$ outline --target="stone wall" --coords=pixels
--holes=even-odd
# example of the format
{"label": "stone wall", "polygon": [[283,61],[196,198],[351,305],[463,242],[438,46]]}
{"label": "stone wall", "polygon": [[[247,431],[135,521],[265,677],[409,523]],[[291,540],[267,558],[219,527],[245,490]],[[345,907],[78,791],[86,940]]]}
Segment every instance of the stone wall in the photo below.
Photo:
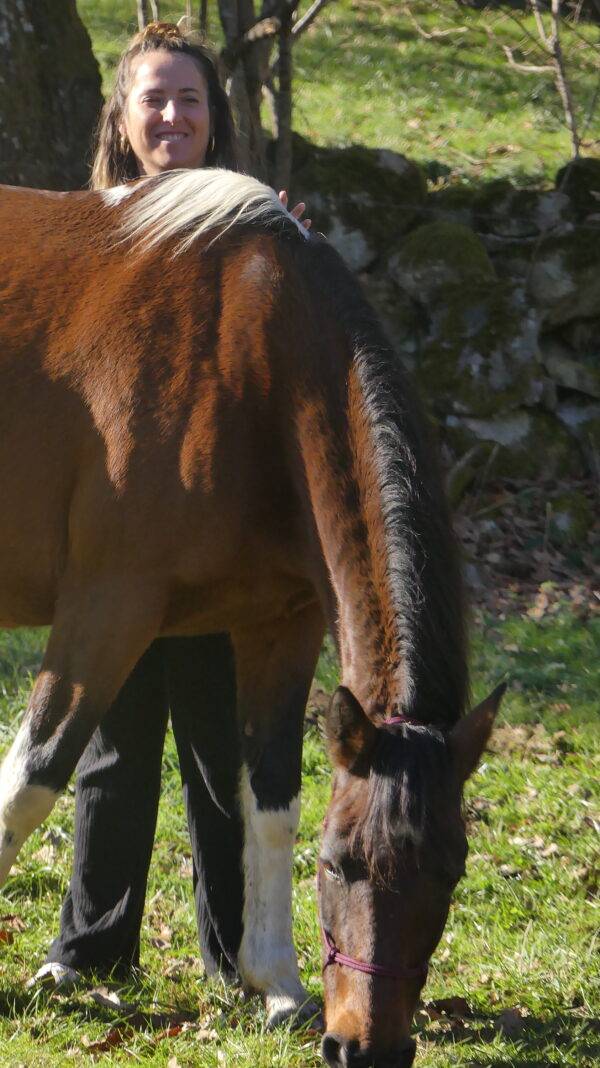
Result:
{"label": "stone wall", "polygon": [[426,177],[416,164],[393,152],[352,147],[344,150],[317,149],[298,143],[294,193],[306,200],[316,228],[324,232],[359,276],[401,359],[414,372],[431,416],[437,426],[448,467],[457,473],[452,493],[457,497],[483,466],[493,475],[536,479],[584,478],[600,476],[600,159],[583,159],[559,170],[554,189],[518,189],[507,180],[471,185],[438,185],[428,191]]}

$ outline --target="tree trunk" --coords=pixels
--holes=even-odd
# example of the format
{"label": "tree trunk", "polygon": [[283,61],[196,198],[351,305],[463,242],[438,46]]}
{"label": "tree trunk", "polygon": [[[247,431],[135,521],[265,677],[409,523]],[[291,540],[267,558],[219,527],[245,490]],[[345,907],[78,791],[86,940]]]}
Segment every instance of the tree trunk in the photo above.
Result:
{"label": "tree trunk", "polygon": [[275,97],[277,137],[275,147],[275,176],[274,185],[277,190],[289,189],[291,180],[292,158],[292,31],[291,21],[286,19],[279,33],[279,55],[277,67],[278,85]]}
{"label": "tree trunk", "polygon": [[88,35],[77,14],[75,0],[3,0],[0,9],[0,182],[60,189],[81,187],[88,180],[91,136],[102,103],[100,75]]}
{"label": "tree trunk", "polygon": [[[261,122],[262,88],[268,77],[269,64],[274,38],[254,42],[242,55],[228,75],[230,99],[238,130],[241,164],[244,170],[263,180],[267,179],[266,147]],[[219,0],[219,10],[227,46],[232,46],[253,24],[257,17],[253,0]],[[274,6],[274,0],[264,0],[259,13],[262,18],[268,16]]]}

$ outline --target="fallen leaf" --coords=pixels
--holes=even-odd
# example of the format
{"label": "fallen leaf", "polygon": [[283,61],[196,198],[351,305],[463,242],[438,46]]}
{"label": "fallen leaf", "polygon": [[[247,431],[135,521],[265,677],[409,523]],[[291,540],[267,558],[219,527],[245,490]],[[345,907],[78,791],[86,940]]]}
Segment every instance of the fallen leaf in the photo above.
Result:
{"label": "fallen leaf", "polygon": [[158,935],[150,939],[151,945],[160,950],[171,948],[172,942],[172,929],[166,925],[163,925],[160,930]]}
{"label": "fallen leaf", "polygon": [[132,1028],[128,1026],[123,1027],[115,1027],[108,1031],[104,1038],[96,1041],[91,1041],[88,1036],[83,1035],[82,1044],[88,1053],[98,1053],[107,1052],[123,1044],[126,1039],[132,1035]]}
{"label": "fallen leaf", "polygon": [[0,926],[3,927],[8,928],[13,931],[21,932],[26,930],[26,925],[20,916],[13,914],[8,914],[0,917]]}
{"label": "fallen leaf", "polygon": [[521,869],[520,869],[514,865],[512,865],[505,863],[499,866],[498,870],[500,875],[505,878],[517,878],[521,876]]}
{"label": "fallen leaf", "polygon": [[546,858],[558,855],[560,852],[559,846],[555,843],[551,843],[547,846],[541,852],[541,857]]}
{"label": "fallen leaf", "polygon": [[100,986],[93,989],[89,992],[89,997],[96,1003],[107,1008],[116,1009],[125,1014],[132,1014],[138,1011],[139,1005],[123,1001],[115,990],[111,990],[106,986]]}
{"label": "fallen leaf", "polygon": [[446,1015],[463,1018],[472,1016],[472,1011],[466,999],[460,996],[456,996],[447,998],[437,999],[430,1003],[436,1010]]}
{"label": "fallen leaf", "polygon": [[179,870],[179,873],[182,878],[192,878],[193,874],[193,862],[191,857],[184,857],[181,862]]}
{"label": "fallen leaf", "polygon": [[184,1031],[184,1025],[180,1024],[176,1024],[164,1030],[155,1036],[156,1041],[177,1037]]}
{"label": "fallen leaf", "polygon": [[199,1028],[196,1033],[196,1037],[197,1041],[202,1043],[214,1041],[219,1039],[218,1032],[213,1028],[209,1029],[205,1028]]}
{"label": "fallen leaf", "polygon": [[436,1022],[443,1019],[443,1014],[436,1009],[433,1004],[427,1004],[420,1007],[415,1014],[415,1023],[419,1026],[425,1025],[432,1021]]}

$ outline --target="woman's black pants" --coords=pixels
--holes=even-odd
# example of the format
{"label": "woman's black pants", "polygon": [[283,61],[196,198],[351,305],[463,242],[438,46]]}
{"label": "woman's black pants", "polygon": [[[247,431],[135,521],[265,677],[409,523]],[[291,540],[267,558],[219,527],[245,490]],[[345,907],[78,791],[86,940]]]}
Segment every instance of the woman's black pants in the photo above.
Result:
{"label": "woman's black pants", "polygon": [[142,657],[88,745],[77,767],[74,862],[69,890],[62,906],[59,936],[50,947],[46,960],[63,963],[79,970],[125,970],[139,962],[140,932],[159,801],[162,757],[169,710],[177,746],[192,849],[194,886],[201,952],[209,975],[218,970],[234,977],[242,929],[243,887],[241,866],[242,834],[238,800],[240,745],[236,716],[236,693],[233,651],[227,635],[213,635],[204,637],[158,639]]}

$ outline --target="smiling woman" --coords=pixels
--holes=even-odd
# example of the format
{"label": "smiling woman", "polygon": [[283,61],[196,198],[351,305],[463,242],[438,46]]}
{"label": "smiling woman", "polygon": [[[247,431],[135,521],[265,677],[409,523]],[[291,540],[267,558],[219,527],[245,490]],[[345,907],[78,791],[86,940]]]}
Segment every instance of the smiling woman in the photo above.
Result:
{"label": "smiling woman", "polygon": [[162,50],[138,56],[132,64],[130,91],[119,132],[124,142],[129,144],[136,159],[139,175],[154,175],[173,168],[195,168],[203,164],[212,135],[208,85],[194,58],[184,55],[176,55]]}
{"label": "smiling woman", "polygon": [[93,189],[113,188],[142,175],[151,175],[175,168],[194,168],[213,165],[237,170],[235,133],[228,99],[218,77],[215,56],[202,40],[167,23],[152,23],[133,38],[120,60],[114,90],[107,102],[100,122],[91,180]]}

